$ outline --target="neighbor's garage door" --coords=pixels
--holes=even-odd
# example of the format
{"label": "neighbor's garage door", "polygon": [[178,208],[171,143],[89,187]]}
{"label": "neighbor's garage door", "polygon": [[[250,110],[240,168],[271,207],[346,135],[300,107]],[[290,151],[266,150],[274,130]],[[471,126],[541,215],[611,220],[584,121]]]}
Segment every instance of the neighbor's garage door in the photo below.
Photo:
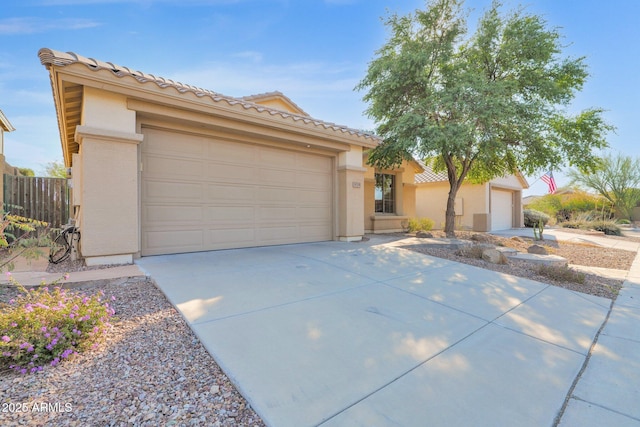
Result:
{"label": "neighbor's garage door", "polygon": [[491,188],[491,222],[492,220],[491,229],[494,230],[500,230],[511,229],[513,226],[513,191],[504,191]]}
{"label": "neighbor's garage door", "polygon": [[145,128],[142,146],[142,202],[141,225],[142,255],[151,255],[280,244],[331,240],[333,235],[332,202],[333,198],[332,159],[328,157],[269,147],[217,140],[205,137]]}

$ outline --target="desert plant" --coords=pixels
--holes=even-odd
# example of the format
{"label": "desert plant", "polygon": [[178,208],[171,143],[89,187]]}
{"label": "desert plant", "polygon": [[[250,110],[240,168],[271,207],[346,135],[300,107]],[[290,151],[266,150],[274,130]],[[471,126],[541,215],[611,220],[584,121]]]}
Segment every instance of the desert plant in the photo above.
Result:
{"label": "desert plant", "polygon": [[108,303],[103,301],[104,296],[102,292],[92,296],[87,296],[81,293],[71,293],[57,286],[51,290],[45,286],[28,290],[13,280],[12,284],[22,292],[16,299],[0,305],[0,367],[12,369],[23,374],[41,371],[46,365],[54,366],[73,355],[95,346],[111,327],[110,320],[115,313]]}
{"label": "desert plant", "polygon": [[631,223],[631,221],[627,219],[620,219],[616,221],[618,224],[625,225],[630,225]]}
{"label": "desert plant", "polygon": [[622,235],[620,227],[613,221],[593,221],[589,226],[595,230],[603,232],[607,235],[614,235],[618,236]]}
{"label": "desert plant", "polygon": [[531,209],[523,209],[524,219],[524,223],[525,227],[533,227],[538,225],[541,220],[543,221],[543,225],[547,224],[550,218],[549,215],[539,211]]}
{"label": "desert plant", "polygon": [[432,230],[434,224],[433,220],[428,218],[425,217],[421,218],[410,218],[408,221],[408,232],[424,231],[428,231]]}
{"label": "desert plant", "polygon": [[543,235],[545,222],[544,222],[543,218],[540,218],[538,222],[533,228],[534,236],[534,240],[543,240]]}
{"label": "desert plant", "polygon": [[570,282],[580,284],[584,284],[586,277],[584,273],[574,270],[567,266],[541,265],[537,269],[538,274],[548,278],[566,282]]}
{"label": "desert plant", "polygon": [[[36,259],[44,255],[37,248],[42,247],[51,246],[52,242],[47,229],[48,224],[46,222],[20,216],[0,211],[0,248],[6,249],[0,257],[0,271],[6,269],[10,270],[13,269],[13,260],[19,256],[29,259]],[[14,233],[19,230],[23,232],[18,238]]]}

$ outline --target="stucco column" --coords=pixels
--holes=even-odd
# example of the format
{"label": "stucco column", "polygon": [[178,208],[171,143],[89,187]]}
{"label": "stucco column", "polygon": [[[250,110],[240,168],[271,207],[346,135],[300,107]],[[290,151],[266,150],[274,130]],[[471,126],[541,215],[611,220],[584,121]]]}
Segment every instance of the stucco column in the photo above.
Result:
{"label": "stucco column", "polygon": [[135,253],[139,252],[138,185],[138,144],[143,140],[143,134],[127,133],[84,126],[77,126],[76,131],[76,139],[80,145],[80,153],[82,176],[79,225],[81,233],[80,249],[87,265],[131,263]]}
{"label": "stucco column", "polygon": [[342,241],[356,241],[361,240],[364,233],[364,174],[366,170],[362,165],[362,148],[352,146],[350,151],[340,153],[338,157],[337,179],[338,205],[338,239]]}

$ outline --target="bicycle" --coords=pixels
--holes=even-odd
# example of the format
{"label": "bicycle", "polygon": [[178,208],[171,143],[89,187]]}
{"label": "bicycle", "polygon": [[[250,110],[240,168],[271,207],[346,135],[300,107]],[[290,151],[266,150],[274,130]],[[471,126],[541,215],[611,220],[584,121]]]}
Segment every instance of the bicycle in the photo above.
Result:
{"label": "bicycle", "polygon": [[54,244],[50,251],[49,259],[50,263],[58,264],[67,259],[71,253],[75,236],[76,234],[78,242],[80,239],[80,231],[73,225],[66,225],[54,240]]}

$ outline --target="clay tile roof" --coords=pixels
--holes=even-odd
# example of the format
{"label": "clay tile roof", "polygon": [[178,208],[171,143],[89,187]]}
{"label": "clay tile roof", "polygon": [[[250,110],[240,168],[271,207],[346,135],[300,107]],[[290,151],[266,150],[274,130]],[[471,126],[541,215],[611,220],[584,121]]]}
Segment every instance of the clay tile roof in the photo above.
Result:
{"label": "clay tile roof", "polygon": [[226,96],[216,92],[167,79],[111,63],[85,57],[72,52],[66,53],[46,48],[42,48],[38,53],[41,63],[48,68],[52,66],[62,67],[78,63],[86,65],[90,69],[95,71],[102,70],[109,70],[118,78],[131,77],[142,83],[153,82],[163,89],[172,88],[181,93],[192,93],[201,98],[208,97],[215,103],[224,102],[231,106],[240,105],[245,109],[272,116],[304,123],[306,125],[318,127],[370,139],[375,143],[379,141],[378,137],[369,133],[302,115],[295,114],[251,102],[251,100]]}
{"label": "clay tile roof", "polygon": [[447,173],[443,171],[438,173],[434,172],[431,166],[426,164],[422,161],[416,159],[416,161],[424,170],[424,172],[415,175],[415,182],[416,184],[448,181]]}

